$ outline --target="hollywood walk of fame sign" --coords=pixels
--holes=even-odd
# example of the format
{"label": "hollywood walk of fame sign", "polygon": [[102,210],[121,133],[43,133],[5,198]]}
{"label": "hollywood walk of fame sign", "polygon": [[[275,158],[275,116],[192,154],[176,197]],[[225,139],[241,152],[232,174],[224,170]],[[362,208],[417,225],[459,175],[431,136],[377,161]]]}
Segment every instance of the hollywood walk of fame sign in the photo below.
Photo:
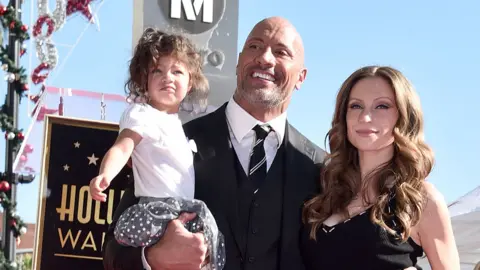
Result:
{"label": "hollywood walk of fame sign", "polygon": [[40,200],[36,236],[34,269],[66,269],[73,270],[80,269],[99,270],[103,269],[102,258],[102,248],[108,227],[112,222],[114,211],[122,195],[125,188],[130,181],[130,168],[125,167],[113,181],[111,185],[105,192],[107,196],[107,202],[102,203],[92,200],[89,191],[89,183],[92,178],[98,175],[100,164],[105,154],[113,144],[118,134],[118,125],[113,123],[90,121],[49,115],[46,120],[45,129],[43,161],[40,188]]}

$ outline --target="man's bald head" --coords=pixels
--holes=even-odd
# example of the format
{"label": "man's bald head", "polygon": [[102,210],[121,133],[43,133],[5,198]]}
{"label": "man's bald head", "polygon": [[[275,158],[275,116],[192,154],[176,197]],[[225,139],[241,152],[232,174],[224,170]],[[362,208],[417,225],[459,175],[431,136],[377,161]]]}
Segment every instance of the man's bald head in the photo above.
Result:
{"label": "man's bald head", "polygon": [[293,44],[294,48],[298,55],[301,60],[302,66],[304,63],[304,48],[302,39],[300,35],[294,26],[290,21],[285,18],[277,16],[266,18],[256,24],[248,35],[247,40],[254,35],[267,31],[271,31],[280,30],[284,31],[286,35],[291,37],[294,39]]}

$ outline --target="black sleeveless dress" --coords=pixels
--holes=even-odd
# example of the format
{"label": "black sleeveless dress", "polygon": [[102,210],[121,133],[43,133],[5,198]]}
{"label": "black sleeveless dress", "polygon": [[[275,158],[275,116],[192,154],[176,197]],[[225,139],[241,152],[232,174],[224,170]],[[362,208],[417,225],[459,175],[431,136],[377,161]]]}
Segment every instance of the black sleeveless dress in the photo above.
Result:
{"label": "black sleeveless dress", "polygon": [[[324,225],[317,230],[317,238],[316,242],[309,237],[310,230],[311,226],[307,225],[303,227],[301,237],[301,250],[305,265],[307,270],[328,270],[332,269],[345,270],[355,269],[376,270],[402,270],[412,266],[416,266],[417,258],[423,256],[423,249],[410,238],[403,243],[378,225],[372,223],[370,219],[370,208],[368,210],[332,227]],[[386,221],[391,228],[397,226],[396,218]],[[391,202],[387,211],[393,206]]]}

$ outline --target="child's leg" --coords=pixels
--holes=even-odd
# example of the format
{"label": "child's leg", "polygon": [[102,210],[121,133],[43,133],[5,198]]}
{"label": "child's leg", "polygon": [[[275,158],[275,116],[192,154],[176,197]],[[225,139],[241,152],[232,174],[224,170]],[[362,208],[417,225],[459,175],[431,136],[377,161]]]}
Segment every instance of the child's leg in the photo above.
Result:
{"label": "child's leg", "polygon": [[123,245],[137,247],[151,246],[158,241],[164,233],[169,221],[178,217],[178,205],[173,205],[169,198],[147,198],[141,197],[139,203],[128,208],[123,212],[118,221],[114,233],[115,237],[118,242]]}

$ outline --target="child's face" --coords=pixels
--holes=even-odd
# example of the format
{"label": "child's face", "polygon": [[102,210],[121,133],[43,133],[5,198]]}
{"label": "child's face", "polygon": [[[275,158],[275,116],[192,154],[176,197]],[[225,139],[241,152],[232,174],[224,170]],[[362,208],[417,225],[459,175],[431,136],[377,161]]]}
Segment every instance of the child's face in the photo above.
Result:
{"label": "child's face", "polygon": [[170,112],[177,112],[179,107],[180,102],[184,99],[186,95],[191,89],[190,79],[190,75],[185,65],[174,57],[170,56],[163,56],[158,59],[157,65],[150,68],[148,79],[148,93],[150,100],[150,104],[154,107],[160,110]]}

